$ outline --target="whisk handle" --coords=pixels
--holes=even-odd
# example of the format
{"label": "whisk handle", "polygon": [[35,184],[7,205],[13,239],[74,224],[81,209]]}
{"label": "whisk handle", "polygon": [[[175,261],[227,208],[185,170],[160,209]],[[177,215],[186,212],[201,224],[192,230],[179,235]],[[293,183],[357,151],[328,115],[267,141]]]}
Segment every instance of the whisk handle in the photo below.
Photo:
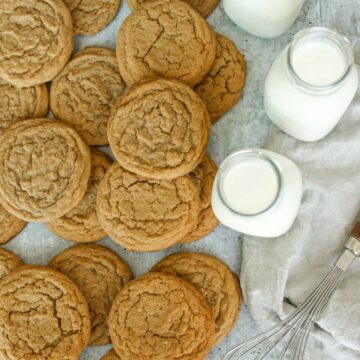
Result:
{"label": "whisk handle", "polygon": [[352,237],[359,241],[360,241],[360,220],[355,226],[352,231],[351,234]]}

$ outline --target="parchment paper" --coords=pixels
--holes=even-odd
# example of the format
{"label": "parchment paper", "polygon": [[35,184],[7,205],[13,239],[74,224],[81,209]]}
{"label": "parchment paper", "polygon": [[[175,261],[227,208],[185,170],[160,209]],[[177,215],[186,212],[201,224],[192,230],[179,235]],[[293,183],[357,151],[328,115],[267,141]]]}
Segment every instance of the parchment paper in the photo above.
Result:
{"label": "parchment paper", "polygon": [[[292,35],[302,28],[321,24],[334,27],[352,36],[358,35],[359,29],[359,0],[308,0],[298,20],[288,33],[276,39],[268,40],[257,38],[245,33],[230,21],[225,14],[221,4],[208,19],[215,30],[231,38],[246,56],[248,67],[248,78],[243,98],[235,108],[229,112],[213,127],[209,151],[218,164],[231,152],[246,147],[263,146],[270,127],[270,122],[263,109],[262,96],[264,80],[271,63],[279,51],[289,42]],[[217,256],[226,262],[236,273],[240,274],[242,236],[235,232],[220,225],[215,232],[206,238],[193,244],[179,245],[168,250],[156,253],[128,253],[108,238],[100,242],[113,249],[126,259],[136,275],[147,272],[156,262],[168,254],[180,251],[192,251],[203,252]],[[55,236],[43,224],[29,224],[26,230],[5,246],[19,255],[28,263],[39,264],[47,264],[53,256],[73,244]],[[317,279],[322,275],[340,250],[346,226],[354,219],[342,209],[335,209],[339,220],[334,223],[333,216],[327,227],[328,235],[335,234],[331,237],[338,240],[328,247],[327,239],[323,238],[320,243],[327,249],[325,258],[319,262],[320,268],[315,271],[313,266],[317,253],[312,253],[311,248],[304,254],[314,260],[309,269],[302,265],[296,266],[297,272],[301,278],[291,277],[291,292],[289,296],[297,302],[311,287],[308,281],[303,284],[304,276]],[[243,307],[239,320],[233,332],[208,355],[207,360],[219,360],[226,351],[245,339],[254,335],[259,331],[246,307]],[[102,32],[94,36],[80,36],[76,38],[76,50],[92,45],[99,45],[115,48],[116,35],[122,21],[131,12],[124,2],[115,20]],[[251,279],[258,278],[256,273],[246,272],[248,276],[243,277],[243,283],[252,314],[258,320],[260,325],[265,327],[269,325],[269,321],[261,321],[270,314],[265,310],[268,306],[272,296],[256,299],[256,294],[249,295],[254,284]],[[99,360],[109,347],[109,346],[87,348],[81,356],[81,360]],[[268,248],[262,246],[267,242],[257,242],[263,253],[274,246],[269,242]],[[277,305],[281,307],[283,288],[276,295]],[[346,319],[349,323],[356,314],[359,319],[359,313],[349,312]],[[245,247],[245,261],[248,257],[250,247]],[[354,281],[350,283],[360,288],[353,274]],[[355,213],[358,204],[354,204],[353,209]],[[328,316],[327,328],[331,327]],[[354,141],[355,137],[351,136],[349,141]],[[340,158],[347,158],[348,152]],[[359,327],[352,331],[359,333]],[[303,228],[305,233],[311,229]],[[265,282],[261,282],[260,288],[264,286]],[[306,213],[306,206],[301,210]],[[309,357],[314,360],[319,357]]]}

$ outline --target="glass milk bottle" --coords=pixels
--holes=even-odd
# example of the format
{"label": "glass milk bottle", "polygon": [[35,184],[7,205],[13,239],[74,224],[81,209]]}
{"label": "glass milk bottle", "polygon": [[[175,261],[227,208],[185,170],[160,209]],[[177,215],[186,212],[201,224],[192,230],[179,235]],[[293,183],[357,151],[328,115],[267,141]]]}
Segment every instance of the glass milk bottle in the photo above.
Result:
{"label": "glass milk bottle", "polygon": [[233,22],[246,31],[254,35],[265,38],[269,38],[276,37],[286,32],[294,22],[298,16],[305,0],[224,0],[224,8],[226,13]]}
{"label": "glass milk bottle", "polygon": [[331,30],[324,28],[311,28],[299,32],[294,38],[291,44],[282,51],[273,64],[269,72],[265,83],[264,98],[264,104],[267,114],[276,125],[285,132],[299,140],[308,141],[317,141],[329,134],[337,124],[354,98],[358,85],[358,76],[354,60],[351,44],[347,38]]}
{"label": "glass milk bottle", "polygon": [[212,208],[219,221],[230,228],[249,235],[272,238],[282,235],[290,229],[298,213],[302,195],[302,177],[300,171],[294,162],[283,156],[267,150],[253,149],[245,149],[232,154],[221,165],[214,182],[212,194]]}

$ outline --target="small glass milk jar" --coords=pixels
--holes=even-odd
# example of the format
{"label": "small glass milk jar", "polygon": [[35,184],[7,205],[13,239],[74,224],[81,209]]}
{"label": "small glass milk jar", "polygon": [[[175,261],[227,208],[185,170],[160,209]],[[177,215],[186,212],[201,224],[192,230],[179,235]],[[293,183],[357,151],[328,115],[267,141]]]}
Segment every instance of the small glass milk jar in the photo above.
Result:
{"label": "small glass milk jar", "polygon": [[226,13],[232,21],[244,30],[256,36],[267,38],[271,38],[279,36],[287,31],[297,18],[303,5],[306,0],[224,0],[224,9]]}
{"label": "small glass milk jar", "polygon": [[351,103],[358,88],[358,77],[351,44],[347,38],[327,28],[316,27],[303,30],[296,35],[291,43],[282,51],[273,64],[266,78],[264,94],[264,104],[267,114],[278,127],[288,134],[300,140],[307,141],[317,141],[328,135],[335,127]]}
{"label": "small glass milk jar", "polygon": [[230,228],[249,235],[272,238],[285,234],[291,227],[298,213],[302,195],[302,177],[300,171],[294,162],[279,154],[267,150],[257,149],[246,149],[234,153],[224,160],[220,167],[213,185],[212,198],[212,208],[219,221]]}

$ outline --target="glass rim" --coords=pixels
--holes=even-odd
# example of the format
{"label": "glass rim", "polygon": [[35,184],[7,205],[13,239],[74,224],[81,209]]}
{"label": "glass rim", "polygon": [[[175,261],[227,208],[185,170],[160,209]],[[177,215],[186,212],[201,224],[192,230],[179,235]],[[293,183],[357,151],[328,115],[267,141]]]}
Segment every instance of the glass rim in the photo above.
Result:
{"label": "glass rim", "polygon": [[[282,189],[282,178],[281,171],[277,163],[273,160],[261,150],[249,149],[241,150],[234,152],[227,157],[222,163],[219,168],[218,174],[217,185],[217,190],[220,198],[224,205],[232,212],[238,215],[246,217],[252,217],[260,215],[268,211],[272,208],[278,203]],[[270,205],[265,208],[259,212],[250,214],[242,213],[231,207],[231,205],[226,201],[222,191],[222,184],[224,172],[227,167],[234,161],[241,159],[243,157],[248,155],[257,157],[259,159],[266,161],[271,166],[274,171],[277,181],[277,191],[275,196]]]}
{"label": "glass rim", "polygon": [[[335,31],[325,27],[313,27],[304,29],[295,34],[292,41],[289,46],[287,52],[287,66],[291,77],[295,80],[296,84],[308,90],[316,92],[329,92],[340,86],[344,81],[352,70],[354,63],[354,56],[351,43],[349,39],[346,36],[342,35]],[[308,37],[313,37],[317,35],[324,35],[334,42],[335,42],[337,46],[342,52],[347,61],[347,66],[340,78],[332,83],[324,85],[314,85],[302,79],[297,73],[293,66],[292,60],[295,48],[299,41]]]}

